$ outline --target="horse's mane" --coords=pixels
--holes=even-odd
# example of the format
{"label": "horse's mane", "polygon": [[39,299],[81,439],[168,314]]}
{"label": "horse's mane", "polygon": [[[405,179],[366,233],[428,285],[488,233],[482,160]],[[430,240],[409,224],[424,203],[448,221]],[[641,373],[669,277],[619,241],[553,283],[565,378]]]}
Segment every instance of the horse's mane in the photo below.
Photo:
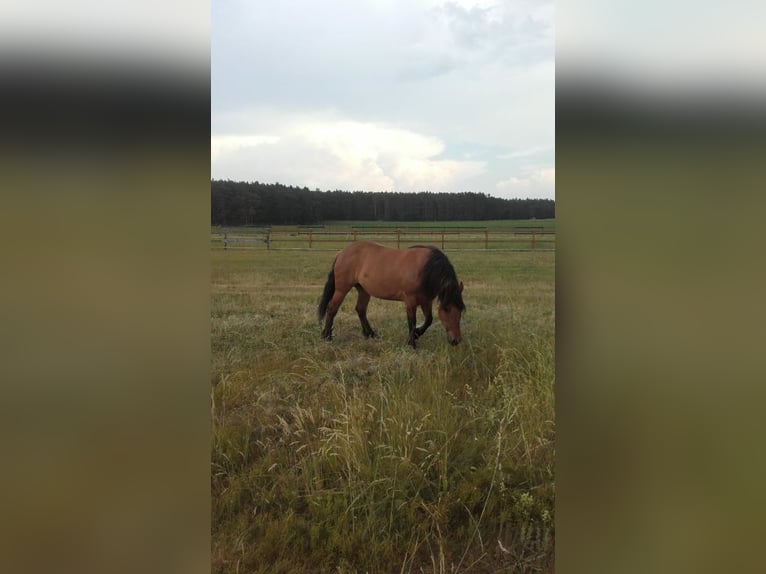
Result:
{"label": "horse's mane", "polygon": [[418,245],[413,247],[429,248],[430,254],[420,273],[421,287],[429,297],[437,297],[443,307],[455,306],[462,311],[466,309],[460,290],[456,273],[452,265],[444,253],[435,247]]}

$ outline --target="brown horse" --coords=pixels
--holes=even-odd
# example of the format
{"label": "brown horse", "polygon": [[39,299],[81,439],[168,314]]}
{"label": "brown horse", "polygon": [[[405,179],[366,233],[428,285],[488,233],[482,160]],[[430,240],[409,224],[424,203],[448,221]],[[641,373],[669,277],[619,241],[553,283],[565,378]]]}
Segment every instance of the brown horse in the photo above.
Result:
{"label": "brown horse", "polygon": [[[432,322],[432,303],[435,297],[439,299],[438,315],[447,332],[447,339],[451,345],[457,345],[461,339],[460,320],[465,307],[462,297],[463,283],[458,281],[454,268],[445,255],[436,247],[414,246],[403,250],[391,248],[368,241],[355,241],[342,250],[336,257],[330,270],[318,308],[319,321],[325,320],[322,337],[331,341],[333,321],[345,296],[354,287],[358,292],[356,308],[365,337],[376,337],[375,333],[367,319],[366,311],[371,296],[386,300],[404,301],[406,309],[409,332],[409,344],[415,349],[417,339],[424,334]],[[425,319],[423,324],[416,327],[416,311],[418,306],[422,309]]]}

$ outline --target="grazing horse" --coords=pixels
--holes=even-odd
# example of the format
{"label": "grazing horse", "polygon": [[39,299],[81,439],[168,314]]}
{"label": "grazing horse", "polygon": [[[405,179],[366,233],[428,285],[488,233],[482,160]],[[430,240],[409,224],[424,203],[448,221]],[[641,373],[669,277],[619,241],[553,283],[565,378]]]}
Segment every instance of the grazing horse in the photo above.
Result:
{"label": "grazing horse", "polygon": [[[447,332],[448,343],[456,346],[461,339],[460,320],[465,307],[462,297],[463,283],[458,281],[454,268],[445,255],[436,247],[414,246],[403,250],[391,248],[370,241],[355,241],[338,253],[330,270],[318,308],[319,321],[325,320],[322,336],[325,340],[331,340],[333,321],[345,296],[352,288],[356,288],[358,293],[356,308],[365,337],[376,337],[375,333],[367,319],[367,307],[371,296],[386,300],[404,301],[406,309],[409,332],[409,344],[415,349],[417,339],[424,334],[432,322],[432,303],[435,297],[439,300],[438,315]],[[422,309],[425,319],[422,325],[416,327],[416,311],[418,306]]]}

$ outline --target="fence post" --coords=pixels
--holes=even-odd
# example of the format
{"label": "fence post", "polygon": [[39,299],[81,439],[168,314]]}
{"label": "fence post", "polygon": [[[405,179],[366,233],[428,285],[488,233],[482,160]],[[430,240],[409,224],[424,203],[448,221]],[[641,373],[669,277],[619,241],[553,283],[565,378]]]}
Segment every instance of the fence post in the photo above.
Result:
{"label": "fence post", "polygon": [[397,229],[397,248],[400,248],[400,229]]}
{"label": "fence post", "polygon": [[224,234],[223,240],[224,246],[224,250],[227,250],[227,234],[225,231]]}
{"label": "fence post", "polygon": [[445,240],[444,235],[445,235],[444,230],[443,228],[441,231],[441,247],[443,251],[444,249],[444,244]]}
{"label": "fence post", "polygon": [[532,250],[536,249],[535,248],[535,231],[533,228],[532,233]]}
{"label": "fence post", "polygon": [[489,249],[488,248],[488,230],[486,229],[484,230],[485,238],[485,250]]}
{"label": "fence post", "polygon": [[357,230],[354,229],[353,232],[353,241],[355,242],[357,239]]}

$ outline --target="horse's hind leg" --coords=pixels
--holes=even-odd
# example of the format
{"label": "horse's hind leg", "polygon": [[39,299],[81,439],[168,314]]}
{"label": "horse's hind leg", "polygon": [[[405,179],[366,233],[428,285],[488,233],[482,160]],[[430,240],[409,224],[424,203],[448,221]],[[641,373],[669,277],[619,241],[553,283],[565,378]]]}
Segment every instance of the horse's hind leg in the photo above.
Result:
{"label": "horse's hind leg", "polygon": [[328,341],[332,339],[332,331],[334,318],[338,311],[343,300],[348,292],[349,289],[342,290],[338,289],[336,284],[336,289],[327,307],[324,327],[321,334],[322,338]]}
{"label": "horse's hind leg", "polygon": [[358,293],[358,297],[356,306],[356,310],[360,321],[363,333],[366,338],[375,338],[376,334],[369,323],[367,316],[367,309],[370,299],[369,293],[364,290],[358,283],[356,286]]}

